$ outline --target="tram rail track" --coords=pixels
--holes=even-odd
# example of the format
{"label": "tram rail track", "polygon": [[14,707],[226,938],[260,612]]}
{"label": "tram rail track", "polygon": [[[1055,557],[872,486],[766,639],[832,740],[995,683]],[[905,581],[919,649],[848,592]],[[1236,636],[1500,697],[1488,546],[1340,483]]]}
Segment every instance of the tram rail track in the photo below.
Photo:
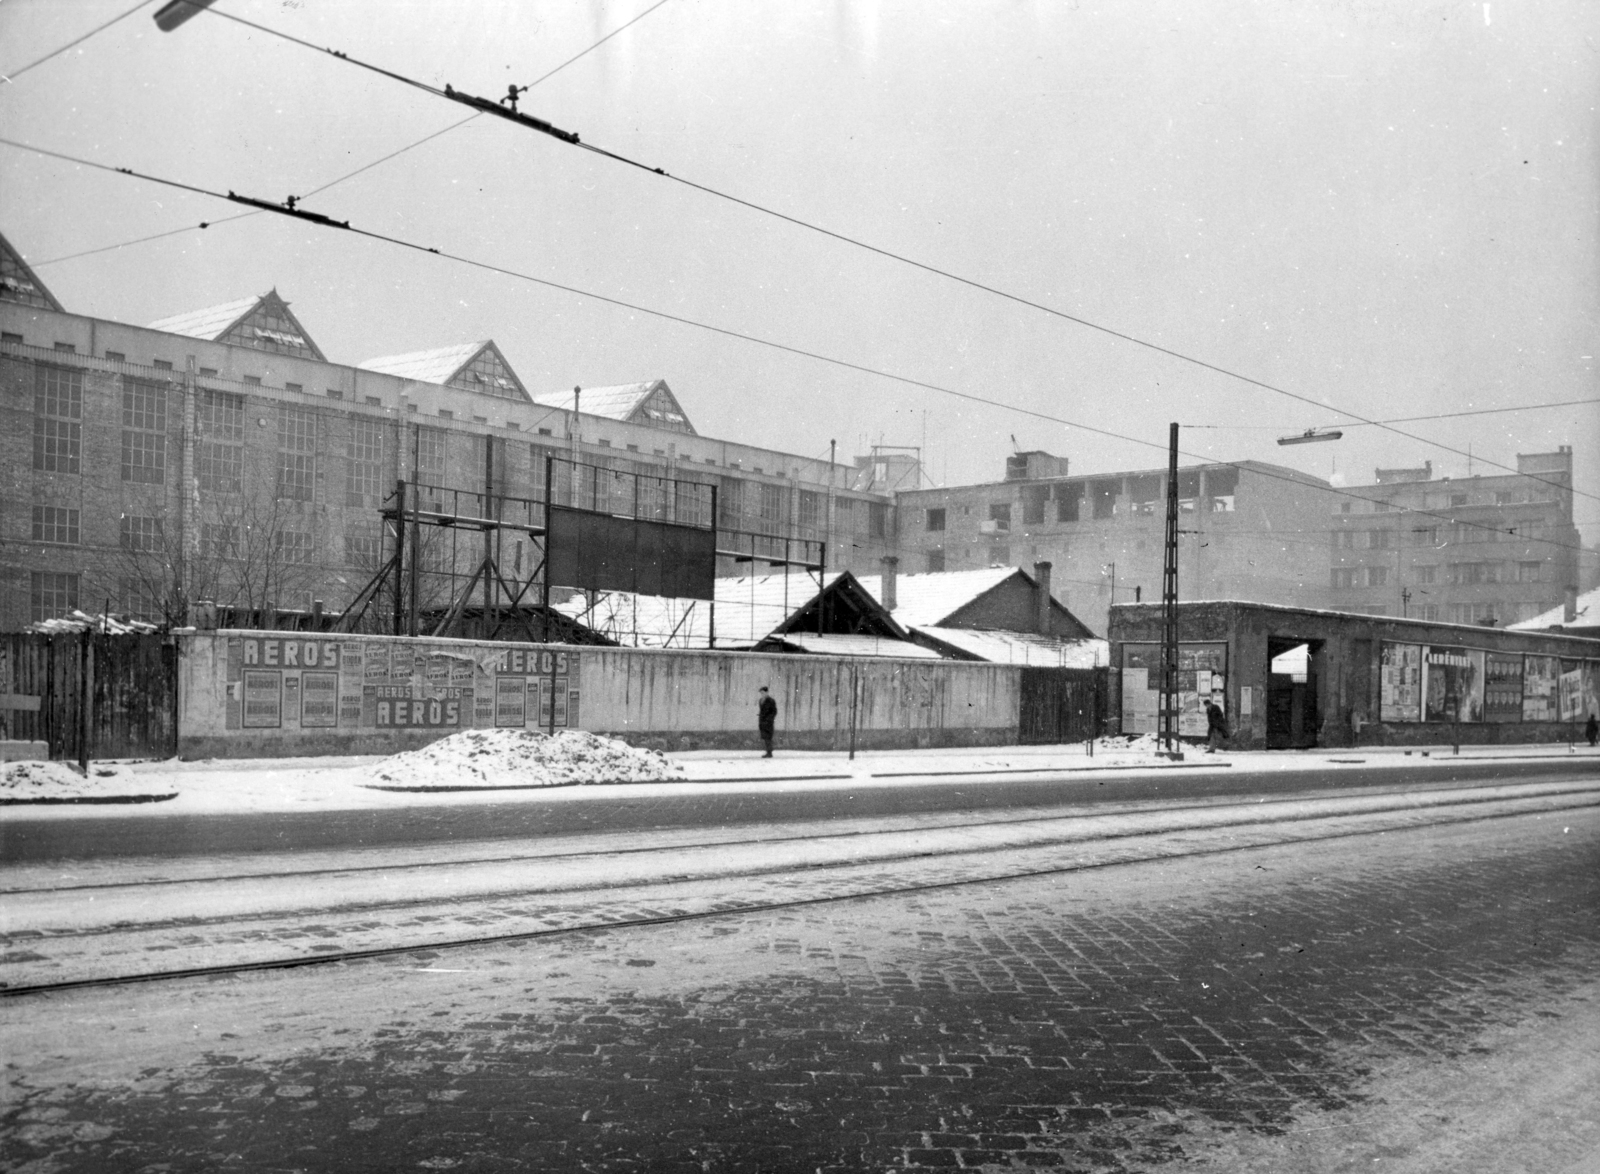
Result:
{"label": "tram rail track", "polygon": [[[947,840],[942,848],[881,852],[866,859],[776,863],[692,875],[676,871],[614,887],[520,889],[339,907],[335,916],[350,924],[329,932],[350,942],[340,946],[315,944],[291,953],[268,932],[250,932],[247,926],[280,923],[299,940],[319,910],[263,913],[252,919],[233,915],[177,922],[106,925],[87,932],[2,934],[7,952],[0,960],[0,996],[9,999],[99,987],[220,977],[532,941],[564,935],[640,928],[711,917],[761,914],[802,907],[1089,871],[1147,860],[1208,856],[1294,842],[1312,843],[1434,825],[1592,810],[1600,806],[1600,781],[1365,795],[1358,800],[1277,800],[1201,807],[1210,815],[1232,813],[1232,820],[1194,820],[1195,806],[1103,815],[970,821],[962,825],[914,832],[850,832],[821,837],[837,841],[987,829],[1158,815],[1191,817],[1188,824],[1066,830],[1001,845],[1020,866],[996,870],[991,861],[996,845]],[[49,979],[35,964],[32,982],[7,961],[20,951],[32,962],[52,963],[37,950],[91,944],[95,937],[117,939],[124,949],[119,962],[85,953],[59,964],[89,972]],[[174,934],[183,949],[257,954],[214,963],[140,969],[136,963],[149,950],[175,951]],[[442,929],[469,899],[479,920],[495,902],[544,900],[544,907],[489,910],[507,929],[452,934]],[[717,887],[735,878],[745,886],[737,897]],[[373,929],[371,922],[379,913],[401,921]],[[742,845],[770,849],[766,839],[736,841]],[[726,842],[700,845],[701,851],[727,851]],[[797,897],[786,892],[802,882],[813,889]],[[1068,861],[1052,858],[1066,848],[1076,852]],[[209,943],[194,938],[208,930],[217,936]],[[1223,845],[1212,842],[1219,833],[1231,836]],[[641,847],[640,853],[682,851]],[[584,854],[568,854],[565,862],[582,861]]]}

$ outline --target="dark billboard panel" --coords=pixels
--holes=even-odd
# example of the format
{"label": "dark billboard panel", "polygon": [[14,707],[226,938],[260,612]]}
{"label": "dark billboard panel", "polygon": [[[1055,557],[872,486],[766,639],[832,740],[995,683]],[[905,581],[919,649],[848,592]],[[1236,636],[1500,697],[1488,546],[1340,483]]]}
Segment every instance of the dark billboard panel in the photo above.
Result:
{"label": "dark billboard panel", "polygon": [[551,585],[691,599],[714,599],[715,533],[711,530],[555,506],[548,511],[548,572]]}

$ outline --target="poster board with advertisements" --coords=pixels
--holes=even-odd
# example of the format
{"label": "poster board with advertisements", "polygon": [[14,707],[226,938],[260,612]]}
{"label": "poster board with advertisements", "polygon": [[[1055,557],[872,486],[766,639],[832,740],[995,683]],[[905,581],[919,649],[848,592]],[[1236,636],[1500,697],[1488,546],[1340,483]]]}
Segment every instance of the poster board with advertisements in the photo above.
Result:
{"label": "poster board with advertisements", "polygon": [[1483,720],[1485,651],[1481,650],[1448,646],[1426,646],[1424,650],[1424,720],[1432,722],[1475,722]]}
{"label": "poster board with advertisements", "polygon": [[1527,722],[1551,722],[1559,719],[1558,686],[1561,671],[1559,658],[1551,656],[1529,655],[1524,657],[1522,705],[1522,721]]}
{"label": "poster board with advertisements", "polygon": [[1483,720],[1494,723],[1517,722],[1522,721],[1524,657],[1519,653],[1488,652],[1485,656],[1484,669],[1485,676]]}
{"label": "poster board with advertisements", "polygon": [[1416,722],[1421,720],[1422,645],[1383,642],[1380,651],[1380,720],[1387,722]]}
{"label": "poster board with advertisements", "polygon": [[328,731],[436,730],[445,732],[468,728],[552,729],[579,726],[582,653],[569,647],[441,641],[415,642],[402,639],[289,633],[228,636],[224,725],[230,730]]}
{"label": "poster board with advertisements", "polygon": [[[1180,642],[1178,650],[1178,734],[1188,737],[1205,737],[1208,729],[1205,707],[1207,701],[1213,701],[1227,713],[1226,694],[1228,650],[1226,642]],[[1159,708],[1161,665],[1161,645],[1156,643],[1128,643],[1122,645],[1122,698],[1121,733],[1159,733]]]}

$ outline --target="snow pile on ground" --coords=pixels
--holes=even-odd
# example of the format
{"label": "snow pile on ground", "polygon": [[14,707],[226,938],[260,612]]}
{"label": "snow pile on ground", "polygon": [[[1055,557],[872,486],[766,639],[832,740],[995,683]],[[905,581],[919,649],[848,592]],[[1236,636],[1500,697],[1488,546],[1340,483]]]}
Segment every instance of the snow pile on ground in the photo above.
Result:
{"label": "snow pile on ground", "polygon": [[592,783],[667,781],[684,778],[683,768],[656,751],[634,748],[623,742],[582,731],[560,731],[553,735],[527,730],[470,730],[457,733],[420,749],[390,756],[369,768],[372,781],[365,785],[388,789],[431,789],[553,786]]}
{"label": "snow pile on ground", "polygon": [[170,783],[154,779],[136,778],[129,765],[91,762],[87,778],[71,764],[57,761],[17,761],[0,765],[0,803],[99,803],[138,802],[172,798],[178,792]]}

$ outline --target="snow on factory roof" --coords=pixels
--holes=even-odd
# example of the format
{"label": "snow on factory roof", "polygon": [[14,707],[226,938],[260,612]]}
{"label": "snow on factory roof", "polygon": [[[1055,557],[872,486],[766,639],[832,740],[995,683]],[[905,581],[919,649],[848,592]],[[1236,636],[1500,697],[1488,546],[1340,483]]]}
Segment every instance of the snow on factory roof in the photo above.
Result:
{"label": "snow on factory roof", "polygon": [[214,340],[254,309],[261,299],[257,295],[168,317],[147,324],[149,329],[201,339]]}

